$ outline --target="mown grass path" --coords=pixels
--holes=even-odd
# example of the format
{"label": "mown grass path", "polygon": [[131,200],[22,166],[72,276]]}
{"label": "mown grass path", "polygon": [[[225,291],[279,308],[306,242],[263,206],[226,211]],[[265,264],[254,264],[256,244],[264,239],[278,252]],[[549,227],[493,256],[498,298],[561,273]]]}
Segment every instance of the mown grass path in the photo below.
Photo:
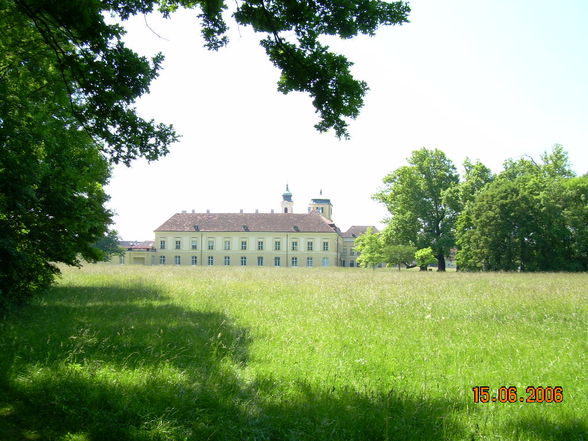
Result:
{"label": "mown grass path", "polygon": [[[588,407],[587,366],[588,274],[448,274],[349,269],[201,268],[87,266],[81,270],[67,268],[60,283],[51,291],[0,321],[0,440],[44,439],[49,440],[548,440],[586,440]],[[473,386],[488,386],[495,395],[500,386],[515,386],[523,398],[527,386],[561,386],[565,393],[563,403],[473,403]]]}

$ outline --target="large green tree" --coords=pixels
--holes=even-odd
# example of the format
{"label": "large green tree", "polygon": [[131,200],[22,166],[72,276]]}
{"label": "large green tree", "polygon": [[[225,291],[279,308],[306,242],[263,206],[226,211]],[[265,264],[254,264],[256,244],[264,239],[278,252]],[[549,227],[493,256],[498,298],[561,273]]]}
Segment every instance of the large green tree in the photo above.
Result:
{"label": "large green tree", "polygon": [[375,199],[384,203],[391,214],[388,224],[388,236],[393,243],[415,246],[419,248],[431,247],[437,259],[438,271],[445,271],[445,257],[454,243],[454,225],[457,213],[454,207],[446,201],[446,193],[460,181],[455,167],[442,151],[423,148],[413,152],[408,161],[409,165],[400,167],[384,178],[385,188],[373,196]]}
{"label": "large green tree", "polygon": [[561,146],[555,146],[552,153],[542,155],[542,161],[538,163],[529,158],[507,161],[503,172],[481,190],[465,207],[457,224],[458,264],[461,268],[469,270],[541,271],[588,270],[588,177],[574,178],[565,152]]}
{"label": "large green tree", "polygon": [[[459,231],[465,231],[473,228],[472,221],[470,215],[471,211],[469,207],[475,200],[479,192],[486,187],[486,185],[493,181],[494,176],[490,169],[479,161],[474,163],[470,159],[466,158],[463,165],[464,171],[463,177],[459,184],[452,187],[445,194],[445,202],[452,207],[455,212],[459,213],[455,225],[455,229]],[[462,257],[469,251],[466,249],[462,249]],[[460,266],[456,267],[459,271]]]}
{"label": "large green tree", "polygon": [[[109,166],[93,140],[72,114],[70,96],[58,70],[53,67],[51,50],[39,43],[35,28],[23,15],[6,8],[7,2],[1,0],[0,25],[2,32],[0,40],[0,138],[0,305],[19,299],[49,284],[57,270],[53,262],[77,264],[81,257],[92,261],[101,255],[91,244],[105,232],[111,214],[102,206],[107,198],[102,188],[109,176]],[[21,53],[14,52],[17,47],[23,48]]]}
{"label": "large green tree", "polygon": [[[172,126],[141,118],[134,107],[136,99],[148,92],[151,81],[157,77],[164,56],[160,54],[148,60],[123,44],[124,27],[105,18],[114,16],[121,23],[132,15],[159,11],[169,18],[177,8],[193,9],[200,19],[200,27],[206,47],[215,50],[227,44],[225,16],[228,2],[220,0],[0,0],[0,302],[22,297],[48,285],[57,271],[56,262],[77,264],[82,260],[100,259],[100,253],[92,244],[105,234],[111,215],[103,206],[107,197],[102,189],[109,176],[109,163],[130,163],[139,156],[152,161],[167,153],[169,145],[178,139]],[[321,35],[334,35],[344,38],[373,33],[381,25],[401,24],[407,21],[409,9],[406,3],[369,0],[348,1],[344,0],[329,1],[249,0],[237,2],[232,16],[238,24],[249,26],[266,36],[261,41],[271,62],[281,70],[278,88],[281,92],[300,91],[310,94],[319,117],[316,127],[321,131],[333,129],[338,137],[348,137],[347,119],[357,117],[367,85],[351,76],[351,61],[331,51],[320,40]]]}

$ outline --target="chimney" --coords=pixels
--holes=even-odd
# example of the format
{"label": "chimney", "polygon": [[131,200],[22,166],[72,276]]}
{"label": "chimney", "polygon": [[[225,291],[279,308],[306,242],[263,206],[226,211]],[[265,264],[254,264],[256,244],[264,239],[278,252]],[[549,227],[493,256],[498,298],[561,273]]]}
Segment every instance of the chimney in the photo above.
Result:
{"label": "chimney", "polygon": [[274,209],[271,209],[271,213],[274,214]]}
{"label": "chimney", "polygon": [[240,213],[243,214],[243,209],[240,209]]}
{"label": "chimney", "polygon": [[207,208],[206,213],[210,213],[210,209],[208,209]]}
{"label": "chimney", "polygon": [[186,212],[186,210],[182,210],[182,214],[185,214]]}
{"label": "chimney", "polygon": [[195,209],[192,209],[191,212],[194,213],[195,213]]}
{"label": "chimney", "polygon": [[258,208],[257,210],[256,208],[255,213],[258,214],[259,212]]}

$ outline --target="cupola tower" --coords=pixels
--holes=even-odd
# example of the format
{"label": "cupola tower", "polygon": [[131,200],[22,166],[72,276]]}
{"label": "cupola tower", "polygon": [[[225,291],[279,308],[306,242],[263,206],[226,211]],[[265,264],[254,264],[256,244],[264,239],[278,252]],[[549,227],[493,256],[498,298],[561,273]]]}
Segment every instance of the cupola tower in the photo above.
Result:
{"label": "cupola tower", "polygon": [[319,212],[322,216],[329,220],[332,220],[332,209],[333,207],[329,198],[324,198],[322,194],[322,190],[320,190],[320,197],[311,199],[311,203],[309,205],[308,211],[310,212],[315,211]]}
{"label": "cupola tower", "polygon": [[286,186],[286,190],[282,195],[281,208],[281,212],[284,213],[293,213],[293,205],[292,194],[289,190],[289,188],[287,184]]}

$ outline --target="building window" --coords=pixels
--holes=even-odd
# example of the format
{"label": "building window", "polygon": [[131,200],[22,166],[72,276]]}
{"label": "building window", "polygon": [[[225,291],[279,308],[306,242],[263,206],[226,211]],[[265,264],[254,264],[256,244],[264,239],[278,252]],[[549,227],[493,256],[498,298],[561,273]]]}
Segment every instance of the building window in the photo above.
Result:
{"label": "building window", "polygon": [[246,266],[247,264],[247,257],[245,256],[241,256],[240,261],[241,266]]}
{"label": "building window", "polygon": [[120,264],[123,265],[125,264],[125,257],[124,255],[120,255],[119,258]]}
{"label": "building window", "polygon": [[214,250],[214,241],[213,239],[209,239],[208,242],[208,250]]}
{"label": "building window", "polygon": [[291,246],[291,250],[294,251],[298,251],[298,241],[292,241]]}
{"label": "building window", "polygon": [[197,265],[197,256],[191,256],[191,264],[193,265]]}
{"label": "building window", "polygon": [[191,242],[191,248],[192,250],[196,250],[198,249],[197,246],[197,240],[194,240],[194,238]]}
{"label": "building window", "polygon": [[355,264],[354,260],[351,260],[350,263],[350,267],[354,267],[355,265]]}
{"label": "building window", "polygon": [[307,244],[307,251],[313,251],[313,243],[312,241],[308,241]]}
{"label": "building window", "polygon": [[274,242],[274,250],[276,251],[280,251],[281,249],[281,241],[277,240],[275,241]]}
{"label": "building window", "polygon": [[324,257],[322,260],[322,266],[329,266],[329,259],[328,257]]}
{"label": "building window", "polygon": [[230,266],[231,263],[229,262],[231,261],[230,256],[225,256],[224,259],[224,265],[226,266]]}
{"label": "building window", "polygon": [[208,256],[208,264],[209,266],[213,266],[214,264],[214,257],[212,256]]}
{"label": "building window", "polygon": [[230,240],[225,240],[224,243],[224,250],[230,250],[231,248],[231,244]]}
{"label": "building window", "polygon": [[260,241],[257,242],[257,250],[261,250],[260,251],[264,250],[264,242],[260,240]]}
{"label": "building window", "polygon": [[323,251],[329,251],[329,242],[327,241],[323,241]]}
{"label": "building window", "polygon": [[181,249],[181,242],[180,240],[176,240],[175,243],[175,249]]}
{"label": "building window", "polygon": [[307,257],[307,263],[306,261],[307,267],[312,267],[313,265],[313,258],[311,257]]}
{"label": "building window", "polygon": [[166,261],[166,256],[160,256],[159,261],[159,262],[161,265],[165,265]]}
{"label": "building window", "polygon": [[175,255],[174,260],[175,265],[180,265],[181,263],[181,258],[180,256],[176,256]]}
{"label": "building window", "polygon": [[160,240],[160,249],[165,249],[166,247],[166,245],[165,240]]}
{"label": "building window", "polygon": [[247,250],[247,241],[243,240],[241,242],[241,250]]}
{"label": "building window", "polygon": [[263,256],[258,256],[257,259],[257,265],[259,266],[263,266],[264,264],[264,260]]}
{"label": "building window", "polygon": [[292,257],[291,260],[291,266],[293,267],[297,267],[298,265],[298,258],[296,257]]}
{"label": "building window", "polygon": [[281,261],[280,257],[274,257],[274,266],[278,267],[281,266]]}

